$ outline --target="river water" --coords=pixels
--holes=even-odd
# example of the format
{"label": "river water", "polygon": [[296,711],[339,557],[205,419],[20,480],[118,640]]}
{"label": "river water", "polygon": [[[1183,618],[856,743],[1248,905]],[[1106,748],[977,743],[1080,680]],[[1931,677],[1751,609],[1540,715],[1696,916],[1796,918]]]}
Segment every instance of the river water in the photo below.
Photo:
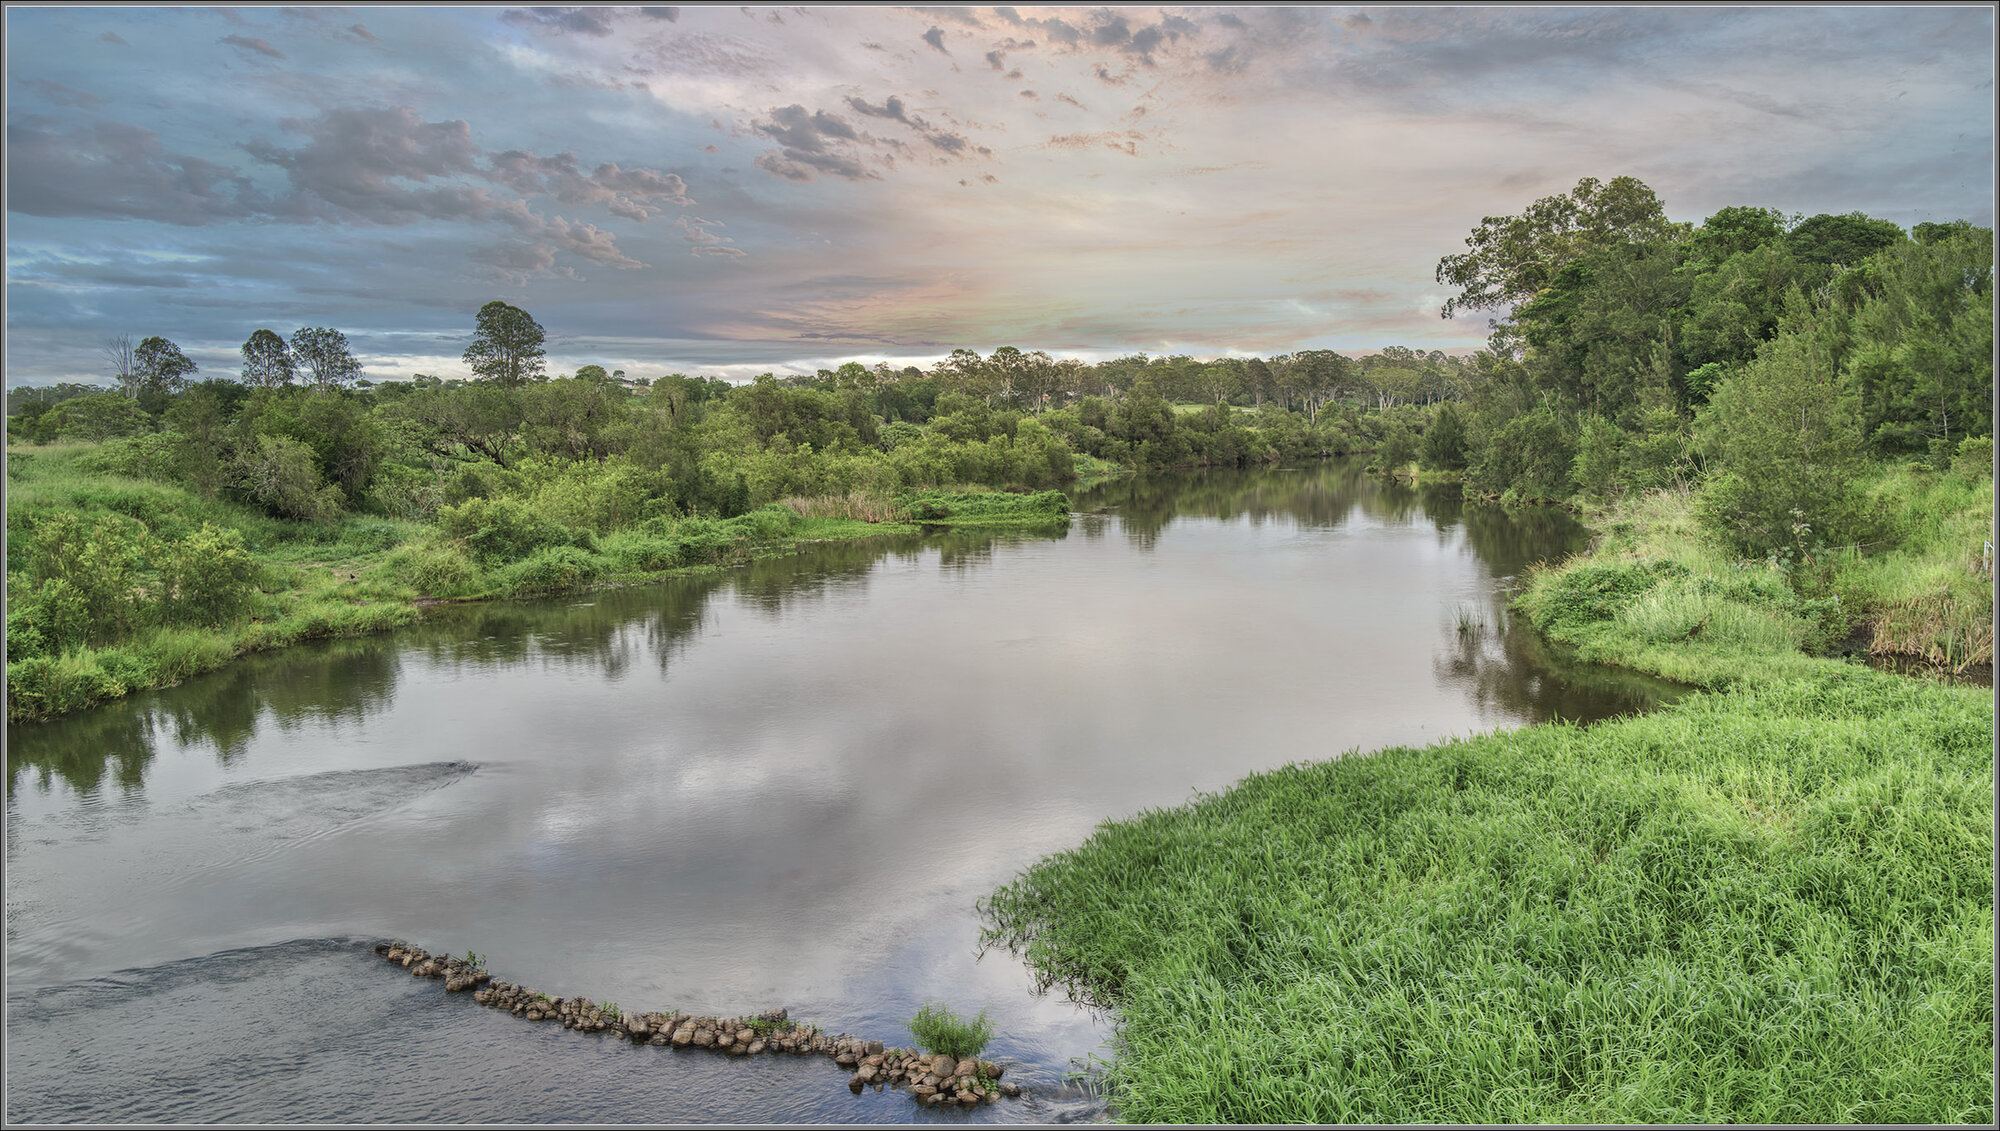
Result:
{"label": "river water", "polygon": [[[7,1119],[11,1122],[799,1122],[1068,1121],[1105,1115],[1078,1066],[1108,1054],[1109,1021],[1056,997],[1039,997],[1017,958],[978,950],[977,900],[1041,856],[1079,844],[1100,821],[1182,803],[1260,769],[1551,719],[1586,720],[1643,709],[1673,692],[1659,683],[1566,663],[1505,615],[1504,586],[1530,563],[1580,549],[1582,531],[1557,513],[1516,514],[1369,479],[1349,463],[1307,468],[1139,477],[1076,494],[1079,514],[1062,533],[912,536],[830,547],[711,575],[560,600],[439,609],[405,632],[289,650],[58,722],[8,728],[6,821]],[[619,1043],[518,1020],[384,965],[368,948],[386,938],[486,958],[495,976],[559,995],[731,1016],[780,1006],[829,1030],[909,1045],[905,1021],[927,1000],[989,1014],[999,1033],[988,1050],[1030,1094],[968,1113],[921,1109],[899,1091],[848,1093],[844,1072],[824,1059],[738,1059]]]}

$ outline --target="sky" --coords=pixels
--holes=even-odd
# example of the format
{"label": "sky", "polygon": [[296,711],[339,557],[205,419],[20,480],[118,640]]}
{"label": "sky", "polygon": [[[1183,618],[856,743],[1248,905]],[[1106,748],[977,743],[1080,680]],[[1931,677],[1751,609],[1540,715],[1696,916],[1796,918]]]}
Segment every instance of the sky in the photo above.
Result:
{"label": "sky", "polygon": [[594,363],[640,376],[811,372],[850,360],[925,365],[963,347],[986,353],[1004,345],[1093,361],[1130,353],[1265,356],[1305,349],[1477,349],[1489,331],[1482,315],[1443,319],[1435,268],[1480,223],[1591,178],[1638,177],[1676,219],[1695,222],[1727,205],[1993,224],[1994,10],[1976,7],[463,7],[7,8],[6,382],[109,381],[101,344],[112,335],[171,338],[210,376],[236,376],[251,332],[327,325],[345,332],[370,379],[470,375],[462,358],[480,305],[497,298],[527,310],[545,329],[552,374]]}

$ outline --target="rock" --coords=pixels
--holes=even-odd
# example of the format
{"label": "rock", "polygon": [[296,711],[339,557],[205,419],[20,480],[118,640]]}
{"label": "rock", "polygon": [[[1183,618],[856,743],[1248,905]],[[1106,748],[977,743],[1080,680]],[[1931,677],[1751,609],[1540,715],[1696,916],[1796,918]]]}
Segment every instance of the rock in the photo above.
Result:
{"label": "rock", "polygon": [[669,1037],[665,1033],[654,1032],[646,1042],[650,1045],[663,1047],[669,1045],[670,1041]]}
{"label": "rock", "polygon": [[949,1078],[956,1074],[956,1059],[950,1056],[941,1054],[932,1060],[930,1071],[942,1078]]}
{"label": "rock", "polygon": [[968,1077],[975,1076],[979,1069],[979,1061],[973,1058],[965,1058],[957,1061],[952,1075],[959,1077]]}
{"label": "rock", "polygon": [[863,1050],[866,1055],[879,1055],[884,1053],[885,1049],[884,1044],[880,1041],[871,1040],[866,1043]]}
{"label": "rock", "polygon": [[1021,1088],[1016,1084],[1012,1082],[1004,1082],[999,1085],[999,1090],[1001,1094],[1009,1098],[1017,1098],[1021,1093]]}
{"label": "rock", "polygon": [[998,1080],[1004,1074],[1004,1066],[994,1062],[983,1060],[979,1060],[979,1075],[989,1079]]}
{"label": "rock", "polygon": [[649,1034],[650,1030],[647,1022],[643,1016],[636,1016],[625,1019],[625,1030],[635,1039],[643,1038]]}
{"label": "rock", "polygon": [[960,1089],[956,1095],[957,1100],[960,1104],[969,1105],[974,1104],[978,1102],[978,1094],[973,1091]]}
{"label": "rock", "polygon": [[877,1052],[869,1055],[863,1058],[862,1063],[874,1067],[881,1067],[885,1062],[885,1058],[881,1053]]}
{"label": "rock", "polygon": [[715,1044],[719,1047],[727,1049],[735,1045],[736,1041],[735,1034],[725,1030],[716,1034],[713,1039]]}
{"label": "rock", "polygon": [[864,1064],[856,1071],[856,1076],[866,1083],[874,1082],[879,1072],[876,1066]]}
{"label": "rock", "polygon": [[670,1039],[672,1044],[678,1047],[686,1047],[694,1040],[695,1030],[691,1025],[685,1025],[675,1030]]}
{"label": "rock", "polygon": [[836,1064],[845,1068],[852,1068],[856,1066],[857,1059],[853,1052],[844,1050],[836,1054],[834,1058]]}
{"label": "rock", "polygon": [[755,1056],[763,1053],[769,1046],[764,1040],[758,1039],[754,1039],[749,1043],[747,1051],[749,1055]]}
{"label": "rock", "polygon": [[910,1091],[912,1095],[920,1100],[927,1096],[934,1096],[937,1091],[936,1087],[925,1084],[918,1084],[911,1087]]}
{"label": "rock", "polygon": [[851,1092],[858,1095],[862,1091],[866,1081],[858,1073],[849,1079],[848,1086]]}
{"label": "rock", "polygon": [[926,1106],[935,1106],[941,1102],[940,1096],[934,1092],[920,1095],[919,1102]]}
{"label": "rock", "polygon": [[735,1031],[735,1038],[738,1043],[747,1045],[757,1038],[755,1030],[751,1028],[742,1028]]}
{"label": "rock", "polygon": [[766,1011],[760,1015],[760,1019],[771,1021],[786,1021],[788,1018],[788,1009],[784,1008]]}
{"label": "rock", "polygon": [[713,1047],[717,1041],[717,1036],[709,1029],[697,1029],[692,1036],[692,1043],[699,1047]]}

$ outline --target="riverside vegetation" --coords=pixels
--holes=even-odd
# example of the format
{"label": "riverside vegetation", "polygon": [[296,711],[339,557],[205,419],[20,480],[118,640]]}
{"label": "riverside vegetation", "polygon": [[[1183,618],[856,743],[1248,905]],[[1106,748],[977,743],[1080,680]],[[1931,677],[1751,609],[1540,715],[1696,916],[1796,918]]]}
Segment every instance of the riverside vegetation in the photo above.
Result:
{"label": "riverside vegetation", "polygon": [[1180,807],[1104,823],[1084,845],[1038,863],[985,901],[985,941],[1021,952],[1042,982],[1117,1013],[1110,1085],[1120,1117],[1142,1123],[1557,1122],[1989,1123],[1993,1116],[1993,712],[1990,691],[1871,670],[1816,654],[1847,647],[1957,670],[1992,660],[1991,231],[1921,224],[1916,237],[1861,216],[1789,224],[1764,209],[1726,209],[1697,230],[1666,223],[1642,185],[1620,179],[1485,222],[1438,278],[1465,288],[1455,307],[1507,306],[1483,365],[1498,378],[1432,416],[1429,436],[1391,435],[1376,459],[1381,471],[1461,479],[1473,490],[1580,505],[1600,535],[1588,554],[1529,571],[1515,604],[1543,632],[1590,659],[1678,679],[1700,690],[1656,713],[1579,728],[1565,724],[1289,766]]}
{"label": "riverside vegetation", "polygon": [[[1141,1121],[1984,1122],[1992,1116],[1992,709],[1987,693],[1868,670],[1823,654],[1857,650],[1957,670],[1992,662],[1991,230],[1727,207],[1697,226],[1670,223],[1645,185],[1619,177],[1485,221],[1437,271],[1457,310],[1499,310],[1490,349],[1463,360],[1396,349],[1354,360],[1323,350],[1267,359],[1126,358],[1091,366],[1012,349],[958,352],[929,371],[860,366],[737,387],[669,375],[642,386],[589,365],[570,378],[536,380],[537,350],[472,348],[478,381],[291,386],[277,335],[245,342],[245,381],[192,384],[171,343],[148,338],[114,394],[74,388],[10,398],[9,718],[42,717],[207,669],[248,648],[403,623],[422,600],[564,592],[930,521],[1063,521],[1061,486],[1103,470],[1271,462],[1364,450],[1382,473],[1461,482],[1468,495],[1578,507],[1602,536],[1590,554],[1526,574],[1520,611],[1585,658],[1667,676],[1701,689],[1664,711],[1583,729],[1560,725],[1286,768],[1187,806],[1105,825],[1083,846],[1040,863],[986,901],[987,941],[1020,950],[1042,980],[1117,1011],[1117,1058],[1106,1077],[1121,1116]],[[539,347],[539,327],[507,314],[508,332]]]}

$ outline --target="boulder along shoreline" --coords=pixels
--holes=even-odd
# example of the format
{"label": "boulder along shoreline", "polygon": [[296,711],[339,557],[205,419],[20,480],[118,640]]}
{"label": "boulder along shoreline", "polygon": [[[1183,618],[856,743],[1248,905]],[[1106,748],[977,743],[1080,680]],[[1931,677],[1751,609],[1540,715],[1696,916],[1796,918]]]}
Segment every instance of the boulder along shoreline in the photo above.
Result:
{"label": "boulder along shoreline", "polygon": [[740,1057],[780,1054],[826,1057],[851,1073],[846,1084],[856,1095],[868,1086],[906,1089],[915,1102],[928,1106],[973,1106],[1022,1095],[1025,1089],[1002,1078],[1005,1067],[992,1061],[886,1047],[882,1041],[822,1033],[818,1027],[790,1020],[787,1009],[768,1010],[754,1017],[722,1018],[675,1012],[625,1012],[614,1004],[580,997],[556,997],[514,984],[495,980],[476,959],[433,954],[401,941],[375,944],[373,952],[416,976],[442,980],[447,993],[471,992],[474,1002],[532,1021],[558,1021],[565,1029],[626,1039],[636,1043],[706,1051]]}

